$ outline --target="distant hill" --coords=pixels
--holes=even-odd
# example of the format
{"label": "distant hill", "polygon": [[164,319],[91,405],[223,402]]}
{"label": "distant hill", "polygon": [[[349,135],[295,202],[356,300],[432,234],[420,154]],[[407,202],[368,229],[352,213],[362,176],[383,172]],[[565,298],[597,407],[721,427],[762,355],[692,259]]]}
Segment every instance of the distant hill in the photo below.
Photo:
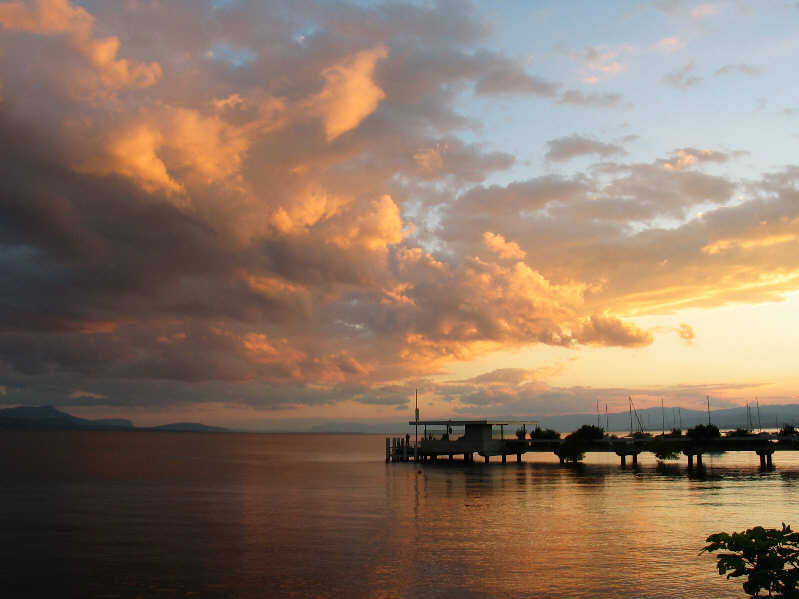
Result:
{"label": "distant hill", "polygon": [[[26,407],[0,409],[0,430],[77,430],[195,432],[230,432],[230,429],[189,422],[182,422],[146,427],[137,427],[128,419],[103,419],[93,420],[76,417],[50,406]],[[745,428],[751,423],[752,428],[776,428],[785,423],[799,425],[799,404],[784,405],[760,405],[759,421],[756,407],[752,406],[748,415],[745,407],[711,410],[711,421],[722,429]],[[662,412],[660,408],[650,408],[638,410],[638,419],[633,414],[633,430],[639,430],[639,417],[643,430],[659,432],[664,423],[667,430],[680,426],[684,429],[707,422],[708,415],[706,411],[666,407]],[[293,424],[276,430],[292,430],[296,432],[325,433],[395,434],[413,433],[413,427],[408,425],[407,421],[389,422],[365,422],[329,421],[312,425]],[[585,424],[598,424],[610,432],[624,432],[630,430],[630,413],[626,411],[607,414],[583,413],[543,417],[539,418],[542,427],[555,429],[561,432],[570,432]],[[465,419],[478,418],[474,416]]]}
{"label": "distant hill", "polygon": [[307,432],[316,433],[338,433],[361,434],[404,434],[408,428],[407,422],[383,423],[355,422],[332,421],[310,427]]}
{"label": "distant hill", "polygon": [[187,422],[167,424],[153,427],[137,427],[128,419],[101,419],[93,420],[80,418],[61,411],[52,406],[22,406],[12,408],[0,409],[0,430],[85,430],[124,431],[159,431],[182,432],[226,432],[228,429]]}
{"label": "distant hill", "polygon": [[[787,405],[760,405],[759,422],[756,406],[750,406],[749,416],[745,407],[711,410],[711,422],[723,429],[747,428],[751,419],[752,428],[777,428],[786,423],[795,425],[799,424],[799,404]],[[597,424],[611,432],[624,432],[630,430],[630,413],[626,411],[605,414],[585,413],[539,417],[543,428],[552,428],[561,432],[572,432],[584,424]],[[664,424],[667,431],[675,427],[687,428],[707,423],[708,416],[707,411],[665,407],[662,412],[659,407],[637,410],[643,430],[660,431]],[[406,421],[390,423],[376,423],[332,421],[310,427],[308,432],[321,433],[360,433],[391,434],[404,433],[413,429]],[[639,425],[638,420],[633,413],[633,429],[638,431]],[[477,416],[459,417],[453,414],[453,419],[481,419]]]}
{"label": "distant hill", "polygon": [[183,432],[229,432],[229,430],[224,428],[206,425],[198,423],[184,422],[180,422],[150,427],[140,427],[140,430],[160,431]]}
{"label": "distant hill", "polygon": [[[710,410],[710,421],[721,429],[748,428],[751,421],[752,428],[779,428],[783,423],[795,424],[799,423],[799,405],[789,404],[787,405],[760,405],[759,415],[755,405],[750,405],[750,412],[744,407]],[[637,410],[638,419],[633,412],[633,429],[638,431],[640,419],[643,430],[658,431],[665,425],[666,430],[676,427],[687,428],[708,422],[708,411],[666,407],[662,410],[658,407]],[[590,413],[545,417],[541,418],[542,426],[552,428],[562,432],[569,432],[578,428],[583,424],[598,424],[611,432],[621,432],[630,430],[630,412],[615,412],[607,415],[607,427],[605,414]]]}

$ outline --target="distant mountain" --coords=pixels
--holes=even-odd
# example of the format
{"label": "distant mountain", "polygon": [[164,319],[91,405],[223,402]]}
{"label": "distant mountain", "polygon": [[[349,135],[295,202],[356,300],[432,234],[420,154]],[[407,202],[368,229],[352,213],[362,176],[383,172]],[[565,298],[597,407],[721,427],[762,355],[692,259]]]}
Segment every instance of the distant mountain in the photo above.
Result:
{"label": "distant mountain", "polygon": [[[710,410],[710,421],[721,429],[746,428],[778,428],[785,423],[794,424],[799,423],[799,405],[789,404],[787,405],[761,405],[758,413],[756,405],[750,405],[749,413],[745,407]],[[666,407],[662,410],[658,407],[638,410],[632,414],[633,430],[642,429],[652,431],[659,431],[665,426],[666,431],[677,426],[684,429],[708,422],[708,411]],[[546,417],[541,418],[542,425],[563,432],[569,432],[575,430],[584,424],[597,424],[611,432],[621,432],[630,430],[630,412],[626,411],[607,414],[588,413]]]}
{"label": "distant mountain", "polygon": [[76,417],[50,406],[40,406],[34,407],[22,406],[12,408],[0,409],[0,430],[59,430],[152,431],[191,432],[226,432],[225,428],[208,426],[197,423],[175,423],[152,427],[137,427],[128,419],[103,419],[93,420]]}
{"label": "distant mountain", "polygon": [[173,423],[151,427],[140,428],[140,430],[160,431],[179,432],[229,432],[228,429],[196,423],[186,422],[180,422],[178,423]]}
{"label": "distant mountain", "polygon": [[[137,427],[128,419],[103,419],[93,420],[76,417],[50,406],[31,407],[0,408],[0,430],[78,430],[192,432],[230,432],[229,429],[188,422],[181,422],[148,427]],[[799,404],[784,405],[761,405],[758,413],[756,406],[751,406],[748,414],[746,407],[711,410],[711,422],[723,429],[744,428],[776,428],[785,423],[799,425]],[[633,428],[657,432],[665,425],[666,430],[676,427],[687,428],[708,422],[708,415],[706,411],[666,407],[662,412],[660,408],[646,408],[633,413]],[[586,413],[552,416],[539,418],[542,427],[566,433],[575,430],[584,424],[598,424],[610,432],[624,432],[630,430],[630,413],[625,411],[607,414]],[[296,422],[281,430],[316,433],[395,434],[413,433],[413,426],[408,426],[407,421],[389,422],[362,422],[330,421],[319,424],[303,425]],[[474,416],[462,419],[480,419]],[[461,419],[456,414],[452,419]]]}
{"label": "distant mountain", "polygon": [[51,406],[23,406],[11,408],[0,409],[0,429],[8,429],[29,430],[34,429],[57,430],[130,430],[134,428],[130,421],[118,419],[108,420],[91,420],[80,418],[58,410]]}
{"label": "distant mountain", "polygon": [[397,434],[401,433],[404,434],[408,428],[407,422],[395,423],[374,423],[334,421],[309,427],[308,432],[315,433],[338,433],[361,434],[388,434],[392,433]]}
{"label": "distant mountain", "polygon": [[[723,429],[750,428],[777,428],[786,423],[795,425],[799,424],[799,404],[787,405],[760,405],[759,416],[756,406],[752,405],[748,414],[745,406],[710,411],[711,422]],[[660,431],[664,424],[667,431],[678,426],[684,429],[701,424],[706,424],[708,419],[707,411],[666,407],[662,410],[658,407],[638,410],[632,414],[634,431],[640,428],[654,432]],[[610,432],[624,432],[630,430],[630,413],[626,411],[606,414],[586,413],[540,417],[541,427],[552,428],[560,432],[572,432],[584,424],[598,424]],[[379,434],[404,433],[413,429],[406,421],[390,423],[375,423],[332,421],[310,427],[308,432],[321,433],[368,433]],[[453,415],[454,420],[467,419],[482,419],[480,416],[461,417]],[[509,420],[522,419],[510,417]]]}

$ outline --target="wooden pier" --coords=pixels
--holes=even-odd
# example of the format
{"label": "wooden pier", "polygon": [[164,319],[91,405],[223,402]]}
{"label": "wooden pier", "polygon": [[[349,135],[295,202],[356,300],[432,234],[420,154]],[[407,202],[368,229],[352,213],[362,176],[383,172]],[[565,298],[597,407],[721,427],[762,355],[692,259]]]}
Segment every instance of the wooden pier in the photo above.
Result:
{"label": "wooden pier", "polygon": [[[565,439],[526,439],[527,426],[536,421],[509,421],[475,420],[471,421],[437,420],[433,421],[409,421],[410,425],[423,427],[422,435],[386,438],[386,462],[435,462],[441,459],[473,463],[477,454],[486,463],[490,463],[492,457],[499,457],[504,465],[509,458],[519,463],[526,452],[551,452],[558,456],[561,463],[580,460],[583,454],[593,452],[614,453],[619,457],[621,466],[626,468],[628,456],[632,465],[636,467],[639,453],[647,452],[661,455],[665,453],[685,455],[689,468],[703,467],[703,456],[710,453],[752,451],[759,456],[761,469],[773,468],[773,454],[778,451],[799,451],[799,437],[795,435],[782,436],[765,433],[702,439],[672,435],[619,437],[609,436],[599,439],[570,442]],[[510,430],[510,437],[505,439],[505,427],[520,426],[520,435]],[[429,427],[445,426],[444,432],[430,432]],[[463,435],[453,433],[454,427],[464,427]]]}

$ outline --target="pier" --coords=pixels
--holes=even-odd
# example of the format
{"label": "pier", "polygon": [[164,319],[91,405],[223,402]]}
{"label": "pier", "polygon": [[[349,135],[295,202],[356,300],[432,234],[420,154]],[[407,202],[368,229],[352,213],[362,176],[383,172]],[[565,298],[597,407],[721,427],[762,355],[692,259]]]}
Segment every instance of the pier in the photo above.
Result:
{"label": "pier", "polygon": [[[431,420],[427,421],[409,421],[410,426],[422,427],[421,436],[386,437],[386,462],[434,462],[444,459],[449,462],[474,463],[476,455],[487,464],[498,457],[504,465],[510,459],[521,464],[524,453],[551,452],[558,456],[561,463],[580,461],[585,453],[600,452],[617,454],[621,467],[627,467],[628,460],[636,467],[640,453],[681,455],[685,457],[689,468],[703,467],[703,455],[712,453],[750,451],[759,455],[761,469],[774,468],[773,454],[778,451],[799,451],[799,437],[795,435],[782,435],[764,433],[712,438],[693,438],[686,435],[635,435],[627,437],[605,436],[601,439],[575,440],[561,438],[549,439],[527,439],[528,427],[537,425],[537,421],[503,420]],[[463,434],[455,432],[455,428],[463,428]],[[432,427],[446,427],[442,430],[431,430]],[[510,427],[516,427],[511,431],[505,431]]]}

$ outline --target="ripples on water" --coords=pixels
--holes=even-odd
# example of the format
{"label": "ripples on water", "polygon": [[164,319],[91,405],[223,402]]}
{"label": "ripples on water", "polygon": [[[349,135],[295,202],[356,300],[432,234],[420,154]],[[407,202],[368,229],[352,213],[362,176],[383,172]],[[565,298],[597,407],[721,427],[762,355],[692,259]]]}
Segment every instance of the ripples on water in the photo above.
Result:
{"label": "ripples on water", "polygon": [[714,571],[714,557],[698,554],[708,533],[790,522],[798,512],[799,453],[776,452],[774,472],[759,473],[757,455],[745,453],[706,457],[706,475],[689,475],[684,461],[659,468],[652,456],[642,456],[640,469],[620,469],[615,455],[592,454],[582,466],[561,466],[548,454],[527,454],[525,464],[424,465],[384,463],[384,436],[155,433],[0,433],[0,586],[10,592],[3,596],[180,597],[334,597],[339,598],[470,597],[742,597],[739,583],[723,579]]}

